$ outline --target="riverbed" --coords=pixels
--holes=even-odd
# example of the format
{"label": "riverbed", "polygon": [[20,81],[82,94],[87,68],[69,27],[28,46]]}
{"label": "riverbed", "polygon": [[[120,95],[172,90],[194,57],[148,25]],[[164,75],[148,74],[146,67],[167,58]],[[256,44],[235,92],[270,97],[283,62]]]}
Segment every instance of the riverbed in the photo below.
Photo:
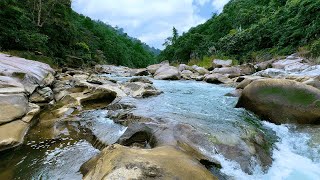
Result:
{"label": "riverbed", "polygon": [[[243,130],[241,126],[253,126],[257,124],[261,125],[264,131],[277,137],[272,147],[273,164],[265,173],[259,166],[253,167],[253,174],[244,173],[237,163],[226,158],[221,154],[216,154],[212,152],[212,156],[220,161],[222,166],[221,172],[231,179],[320,179],[320,126],[275,125],[261,120],[246,110],[234,108],[238,98],[224,96],[225,94],[234,90],[234,88],[193,81],[169,81],[153,80],[155,87],[163,92],[161,95],[144,99],[130,99],[137,107],[133,112],[146,117],[158,118],[190,124],[199,131],[209,134],[220,134],[219,138],[225,141],[238,141]],[[80,113],[70,125],[75,132],[67,134],[54,140],[48,140],[37,137],[37,124],[27,136],[24,145],[14,150],[2,152],[0,156],[0,179],[81,179],[82,175],[79,171],[81,164],[99,153],[103,145],[95,144],[97,138],[106,145],[114,143],[127,128],[114,123],[111,119],[107,118],[107,110],[101,110],[97,109]],[[127,80],[127,78],[118,78],[118,80]]]}

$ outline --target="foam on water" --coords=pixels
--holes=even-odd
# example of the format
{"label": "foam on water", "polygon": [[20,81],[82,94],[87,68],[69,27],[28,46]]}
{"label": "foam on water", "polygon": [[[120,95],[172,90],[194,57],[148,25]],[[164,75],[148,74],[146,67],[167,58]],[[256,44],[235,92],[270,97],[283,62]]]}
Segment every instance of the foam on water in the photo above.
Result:
{"label": "foam on water", "polygon": [[320,161],[319,163],[320,156],[319,152],[320,148],[320,144],[316,147],[311,148],[308,144],[310,139],[310,135],[306,133],[294,132],[295,127],[291,125],[277,125],[267,122],[262,122],[265,126],[273,130],[279,138],[279,142],[275,143],[275,147],[273,151],[273,164],[266,173],[262,172],[258,166],[252,175],[247,174],[240,170],[240,166],[236,163],[232,161],[226,159],[221,155],[215,155],[215,158],[220,161],[223,167],[221,170],[223,173],[235,179],[246,179],[283,180],[311,180],[320,179]]}

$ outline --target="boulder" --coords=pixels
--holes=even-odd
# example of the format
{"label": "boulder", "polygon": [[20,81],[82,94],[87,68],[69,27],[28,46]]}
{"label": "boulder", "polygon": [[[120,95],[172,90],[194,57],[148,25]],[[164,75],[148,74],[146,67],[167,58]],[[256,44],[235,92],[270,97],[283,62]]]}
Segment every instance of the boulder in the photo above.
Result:
{"label": "boulder", "polygon": [[122,89],[123,89],[126,94],[131,96],[134,97],[143,98],[158,95],[162,93],[162,92],[156,89],[153,85],[149,83],[137,82],[128,82],[124,84]]}
{"label": "boulder", "polygon": [[206,69],[202,67],[197,67],[193,69],[195,70],[194,71],[200,75],[210,74],[208,73],[210,72]]}
{"label": "boulder", "polygon": [[192,79],[193,72],[189,70],[183,70],[181,73],[182,78],[188,80]]}
{"label": "boulder", "polygon": [[156,64],[148,66],[147,69],[148,70],[150,74],[154,75],[158,69],[162,66],[169,66],[169,62],[168,61],[164,61],[159,64]]}
{"label": "boulder", "polygon": [[205,75],[204,81],[209,82],[207,83],[219,84],[223,84],[221,83],[226,84],[234,82],[225,75],[214,73],[216,74],[210,74],[206,76]]}
{"label": "boulder", "polygon": [[6,150],[20,145],[23,143],[24,137],[27,132],[29,128],[30,124],[24,122],[20,120],[15,121],[11,122],[1,125],[0,126],[0,151]]}
{"label": "boulder", "polygon": [[35,61],[27,60],[23,58],[13,57],[15,56],[9,56],[5,54],[0,53],[0,74],[6,76],[12,77],[18,79],[19,82],[23,84],[26,91],[31,94],[38,86],[44,87],[50,85],[51,82],[52,84],[52,79],[53,75],[55,72],[49,65],[39,62]]}
{"label": "boulder", "polygon": [[145,77],[137,77],[130,79],[129,83],[130,82],[137,82],[146,83],[153,84],[153,82],[149,79]]}
{"label": "boulder", "polygon": [[133,72],[133,76],[146,76],[150,75],[149,71],[147,70],[149,69],[143,68],[139,69],[134,69]]}
{"label": "boulder", "polygon": [[255,65],[254,66],[256,70],[256,71],[260,71],[265,70],[272,67],[272,63],[276,60],[269,60],[267,61],[261,62]]}
{"label": "boulder", "polygon": [[235,77],[237,77],[241,75],[241,69],[238,67],[225,67],[221,68],[216,68],[211,72],[216,73],[227,75],[229,75],[230,78]]}
{"label": "boulder", "polygon": [[245,87],[237,104],[236,107],[243,107],[255,113],[264,119],[272,122],[277,124],[288,123],[311,124],[320,122],[320,90],[310,86],[294,81],[290,80],[276,79],[264,79],[260,80],[257,80]]}
{"label": "boulder", "polygon": [[289,56],[289,58],[276,61],[272,64],[272,67],[276,69],[284,69],[288,66],[293,65],[291,64],[302,63],[303,61],[303,59],[301,58],[290,58]]}
{"label": "boulder", "polygon": [[287,73],[283,70],[282,69],[268,68],[268,69],[261,71],[258,72],[252,75],[256,76],[260,76],[270,78],[280,77],[286,75]]}
{"label": "boulder", "polygon": [[320,90],[320,76],[313,78],[311,78],[303,82],[304,84],[312,86]]}
{"label": "boulder", "polygon": [[178,68],[180,72],[184,71],[185,70],[193,71],[193,68],[185,64],[180,64]]}
{"label": "boulder", "polygon": [[243,75],[250,75],[256,72],[255,68],[253,64],[249,64],[249,63],[247,64],[243,64],[239,66],[240,70],[240,74]]}
{"label": "boulder", "polygon": [[244,80],[241,81],[236,87],[236,89],[243,89],[248,85],[254,81],[256,80],[263,79],[265,78],[258,76],[243,76]]}
{"label": "boulder", "polygon": [[6,123],[20,118],[24,116],[27,112],[28,108],[28,102],[27,97],[23,94],[0,94],[0,124]]}
{"label": "boulder", "polygon": [[164,65],[160,67],[154,74],[154,78],[160,80],[179,80],[181,77],[181,75],[177,68],[172,66]]}
{"label": "boulder", "polygon": [[227,67],[231,67],[233,62],[232,60],[225,60],[215,59],[214,61],[213,59],[212,66],[214,68],[218,68]]}
{"label": "boulder", "polygon": [[53,92],[50,87],[46,87],[44,88],[38,89],[30,96],[29,101],[35,103],[42,103],[49,102],[53,100],[54,96]]}
{"label": "boulder", "polygon": [[96,157],[90,160],[81,167],[81,170],[84,175],[84,179],[128,179],[129,177],[133,179],[200,179],[217,179],[202,165],[193,158],[185,154],[181,151],[171,146],[165,146],[152,149],[146,149],[130,148],[115,144],[106,148]]}

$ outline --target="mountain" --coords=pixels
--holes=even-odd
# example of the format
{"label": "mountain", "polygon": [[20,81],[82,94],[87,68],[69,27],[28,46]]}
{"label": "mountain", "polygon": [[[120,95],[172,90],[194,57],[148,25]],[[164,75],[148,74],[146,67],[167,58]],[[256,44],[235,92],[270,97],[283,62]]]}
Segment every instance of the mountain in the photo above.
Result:
{"label": "mountain", "polygon": [[46,1],[30,0],[26,1],[18,0],[0,0],[0,51],[14,51],[22,52],[23,55],[36,53],[43,55],[40,57],[46,57],[53,64],[60,66],[73,66],[80,67],[102,63],[121,65],[132,67],[144,67],[150,64],[156,63],[155,56],[153,50],[140,41],[134,41],[124,33],[118,33],[118,30],[100,21],[95,21],[85,16],[79,14],[71,9],[71,0],[50,0]]}
{"label": "mountain", "polygon": [[267,60],[273,57],[284,55],[299,51],[315,58],[320,57],[320,0],[231,0],[225,7],[221,14],[215,14],[206,22],[196,27],[192,28],[166,47],[158,57],[159,61],[163,60],[167,60],[186,63],[192,60],[196,60],[200,61],[212,57],[237,59],[241,63]]}

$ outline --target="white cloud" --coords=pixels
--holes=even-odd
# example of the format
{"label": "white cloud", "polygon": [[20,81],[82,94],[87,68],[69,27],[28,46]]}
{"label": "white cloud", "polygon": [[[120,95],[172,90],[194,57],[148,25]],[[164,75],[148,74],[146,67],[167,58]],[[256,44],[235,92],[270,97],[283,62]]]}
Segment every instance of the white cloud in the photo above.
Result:
{"label": "white cloud", "polygon": [[[171,35],[172,27],[175,26],[179,32],[186,31],[190,28],[204,22],[208,17],[202,17],[198,14],[200,6],[210,2],[214,3],[215,1],[220,2],[220,0],[115,0],[74,0],[73,7],[76,11],[92,18],[101,20],[113,26],[118,26],[123,28],[130,36],[137,37],[141,40],[149,44],[158,48],[162,48],[161,46],[165,38]],[[223,3],[218,3],[217,5],[220,9]],[[225,2],[229,0],[221,0]]]}
{"label": "white cloud", "polygon": [[212,6],[216,9],[218,13],[221,13],[225,4],[226,4],[230,1],[228,0],[213,0],[212,2]]}

